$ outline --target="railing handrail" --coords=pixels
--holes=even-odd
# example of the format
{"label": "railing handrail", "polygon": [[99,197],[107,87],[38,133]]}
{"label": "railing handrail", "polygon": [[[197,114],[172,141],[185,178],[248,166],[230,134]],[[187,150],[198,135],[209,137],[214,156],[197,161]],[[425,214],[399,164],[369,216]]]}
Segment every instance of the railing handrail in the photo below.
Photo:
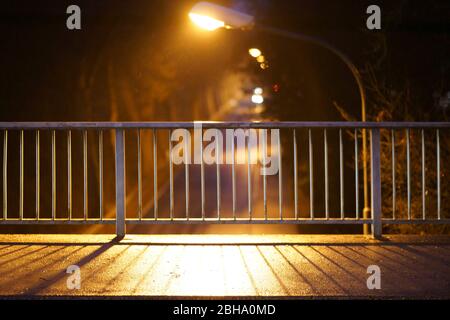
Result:
{"label": "railing handrail", "polygon": [[155,122],[151,121],[139,122],[107,122],[103,121],[101,122],[0,122],[0,130],[9,130],[19,129],[23,130],[44,129],[121,129],[156,128],[160,129],[193,128],[197,125],[201,125],[205,128],[307,128],[384,128],[388,129],[419,128],[450,128],[450,122],[381,122],[325,121],[276,121],[254,122],[232,121],[192,121],[170,122]]}

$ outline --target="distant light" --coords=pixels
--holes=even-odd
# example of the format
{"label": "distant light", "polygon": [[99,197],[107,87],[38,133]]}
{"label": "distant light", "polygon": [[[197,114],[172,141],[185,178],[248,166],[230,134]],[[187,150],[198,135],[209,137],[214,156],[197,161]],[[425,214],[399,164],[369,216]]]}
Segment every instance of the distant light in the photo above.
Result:
{"label": "distant light", "polygon": [[269,67],[267,63],[261,63],[260,66],[260,68],[264,70],[265,69],[267,69]]}
{"label": "distant light", "polygon": [[261,50],[260,50],[256,48],[251,48],[250,50],[249,48],[249,53],[252,57],[256,58],[260,56],[261,56],[262,53]]}
{"label": "distant light", "polygon": [[262,95],[263,91],[263,89],[259,87],[258,87],[254,89],[254,94],[257,95]]}
{"label": "distant light", "polygon": [[212,31],[225,26],[224,22],[207,16],[194,13],[189,13],[189,17],[191,20],[193,22],[198,26],[203,29],[210,31]]}
{"label": "distant light", "polygon": [[261,63],[265,62],[265,57],[262,55],[258,55],[260,56],[256,57],[257,62]]}
{"label": "distant light", "polygon": [[258,104],[262,104],[264,101],[264,99],[262,95],[258,94],[254,94],[253,96],[252,94],[251,100],[253,103]]}
{"label": "distant light", "polygon": [[273,86],[273,90],[274,92],[278,92],[279,90],[280,89],[278,84],[274,84]]}

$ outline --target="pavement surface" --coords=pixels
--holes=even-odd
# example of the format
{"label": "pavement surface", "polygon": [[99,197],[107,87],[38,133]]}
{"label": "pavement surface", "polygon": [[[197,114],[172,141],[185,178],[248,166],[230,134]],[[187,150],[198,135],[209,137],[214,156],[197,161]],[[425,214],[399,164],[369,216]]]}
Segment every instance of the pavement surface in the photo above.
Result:
{"label": "pavement surface", "polygon": [[[303,235],[131,235],[119,240],[112,235],[0,235],[0,297],[6,298],[15,297],[27,298],[84,296],[107,297],[189,298],[219,297],[236,298],[260,297],[299,298],[427,298],[450,298],[450,237],[404,236],[391,236],[379,242],[363,236]],[[381,273],[381,290],[368,290],[367,285],[367,268],[371,265],[379,266]],[[70,275],[66,271],[70,265],[78,265],[81,271],[81,289],[70,290],[66,287]]]}

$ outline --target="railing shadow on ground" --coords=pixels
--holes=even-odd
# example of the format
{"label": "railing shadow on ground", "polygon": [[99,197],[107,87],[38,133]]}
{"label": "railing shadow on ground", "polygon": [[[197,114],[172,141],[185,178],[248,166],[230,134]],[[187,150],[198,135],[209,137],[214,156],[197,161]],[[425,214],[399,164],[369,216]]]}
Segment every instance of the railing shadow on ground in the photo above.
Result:
{"label": "railing shadow on ground", "polygon": [[[28,267],[33,264],[44,258],[49,259],[50,256],[55,255],[61,252],[64,248],[58,246],[56,249],[42,256],[38,256],[30,261],[26,261],[19,265],[14,265],[10,270],[6,272],[2,271],[1,272],[2,277],[10,276],[17,272],[18,268],[27,266]],[[68,256],[68,254],[61,256],[55,260],[50,261],[45,266],[40,268],[32,269],[29,272],[21,273],[21,277],[25,279],[35,273],[42,273],[46,270],[48,270],[51,266],[55,265],[60,262],[64,261]],[[12,285],[17,280],[13,278],[6,282],[1,282],[1,287]],[[75,247],[73,251],[69,254],[73,254],[85,247],[81,246],[79,248]],[[44,281],[50,281],[43,277],[38,278]],[[35,254],[37,250],[30,254]]]}
{"label": "railing shadow on ground", "polygon": [[[23,295],[30,296],[35,295],[54,284],[68,276],[67,275],[66,270],[61,270],[57,275],[52,277],[51,279],[47,279],[47,281],[36,286],[32,287],[24,292]],[[80,268],[93,260],[116,244],[122,237],[115,237],[111,242],[101,245],[98,249],[84,257],[75,264]],[[82,243],[77,245],[81,247],[86,247]],[[66,258],[64,255],[60,260]]]}
{"label": "railing shadow on ground", "polygon": [[[312,244],[308,243],[296,244],[291,243],[263,244],[177,244],[176,258],[167,251],[171,244],[134,243],[144,247],[130,257],[127,251],[133,244],[121,241],[116,238],[109,242],[101,244],[90,243],[60,244],[55,243],[51,244],[35,243],[39,248],[34,248],[30,245],[26,245],[19,250],[13,250],[13,253],[22,250],[26,252],[0,262],[2,266],[32,256],[33,258],[14,266],[5,272],[1,271],[3,279],[25,265],[29,266],[45,258],[44,264],[19,276],[26,277],[33,272],[39,272],[43,270],[50,270],[73,254],[89,246],[97,246],[98,248],[82,257],[74,264],[81,268],[95,260],[114,246],[125,246],[114,258],[96,266],[87,275],[82,282],[95,281],[95,277],[117,262],[119,267],[102,287],[102,291],[111,291],[119,283],[124,283],[133,267],[139,264],[140,275],[129,288],[130,295],[145,292],[145,282],[156,275],[155,268],[164,260],[173,262],[177,259],[176,263],[167,264],[167,268],[181,268],[190,258],[186,248],[202,246],[212,248],[213,255],[207,259],[222,259],[221,264],[236,258],[230,251],[225,256],[223,248],[232,247],[238,250],[242,267],[241,273],[246,279],[255,295],[265,295],[266,284],[258,280],[262,272],[275,283],[274,287],[284,296],[296,295],[292,280],[302,285],[307,293],[320,295],[327,291],[322,284],[327,283],[339,294],[350,295],[352,291],[346,286],[350,282],[359,286],[362,279],[352,272],[356,270],[358,275],[364,274],[368,264],[382,261],[384,270],[394,274],[409,284],[417,272],[417,265],[427,269],[427,261],[431,261],[436,270],[445,270],[448,265],[448,261],[430,253],[424,252],[404,243],[375,244],[365,243]],[[65,269],[24,291],[21,296],[39,296],[68,276]],[[174,279],[167,270],[162,276],[163,292],[169,293]],[[201,268],[201,261],[193,259],[190,268]],[[143,257],[155,254],[149,264],[142,263]],[[1,283],[2,288],[18,280],[13,277],[7,281]],[[330,274],[330,268],[340,275],[340,281]],[[61,250],[74,245],[74,250],[61,254]],[[156,253],[149,248],[163,247]],[[280,275],[281,271],[289,273],[290,277]],[[447,253],[448,247],[444,246],[443,250]],[[58,259],[48,259],[55,255]],[[118,263],[123,258],[124,264]],[[194,252],[204,251],[200,248]],[[43,249],[44,255],[39,254]],[[342,258],[339,263],[337,257]],[[414,290],[419,290],[413,285]],[[399,269],[403,272],[398,274]]]}

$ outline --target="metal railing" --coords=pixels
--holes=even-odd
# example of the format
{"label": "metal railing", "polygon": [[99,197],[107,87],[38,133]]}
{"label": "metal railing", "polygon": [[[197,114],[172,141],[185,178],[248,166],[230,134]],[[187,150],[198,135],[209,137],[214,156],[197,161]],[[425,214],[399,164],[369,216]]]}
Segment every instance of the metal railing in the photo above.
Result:
{"label": "metal railing", "polygon": [[[0,126],[3,135],[2,172],[2,212],[0,224],[115,224],[117,235],[124,236],[127,224],[219,223],[224,224],[340,224],[356,225],[371,224],[373,237],[381,237],[383,224],[449,224],[450,220],[442,205],[443,188],[448,194],[450,186],[447,179],[443,179],[441,146],[443,139],[448,139],[449,122],[391,122],[387,123],[361,122],[139,122],[82,122],[20,123],[2,122]],[[205,190],[205,168],[203,139],[200,149],[199,182],[195,187],[200,189],[200,205],[193,211],[190,192],[193,179],[187,151],[192,149],[185,136],[183,157],[186,161],[181,166],[173,161],[174,140],[172,133],[178,129],[193,130],[198,128],[201,123],[201,138],[206,129],[222,130],[233,129],[245,134],[246,163],[236,163],[237,137],[233,135],[231,141],[231,163],[223,165],[219,159],[220,153],[219,139],[215,137],[215,185],[215,215],[206,214],[205,205],[210,189]],[[277,146],[270,156],[277,158],[278,165],[277,216],[268,215],[268,195],[271,191],[268,186],[265,164],[262,167],[262,204],[259,197],[255,200],[253,194],[261,188],[254,180],[255,169],[251,159],[250,130],[260,133],[259,155],[266,164],[268,151],[267,130],[276,130],[279,134],[271,144]],[[136,161],[137,175],[137,217],[127,216],[125,143],[125,135],[132,131],[136,132],[135,140],[137,153]],[[106,131],[114,133],[114,163],[115,215],[105,217],[104,188],[104,135]],[[362,130],[368,130],[370,138],[370,177],[371,215],[368,219],[361,216],[360,142]],[[143,203],[151,199],[143,199],[142,139],[140,134],[145,131],[152,134],[151,145],[153,189],[152,216],[143,215]],[[40,201],[43,196],[41,189],[41,134],[50,131],[50,154],[51,212],[49,217],[42,214]],[[74,131],[81,131],[82,173],[82,216],[73,212],[73,154],[72,135]],[[96,132],[97,141],[98,213],[89,213],[88,135],[92,131]],[[67,162],[63,171],[67,184],[65,192],[67,208],[65,213],[57,214],[57,201],[63,201],[58,197],[57,178],[58,169],[56,132],[63,132],[66,148],[65,157]],[[25,181],[24,166],[25,160],[34,162],[35,202],[34,216],[24,215],[24,191]],[[332,210],[330,190],[330,165],[338,162],[339,186],[334,194],[339,193],[338,209]],[[226,192],[221,183],[225,178],[222,166],[230,167],[231,185],[231,215],[225,216],[222,200]],[[11,192],[8,176],[11,172],[9,155],[18,150],[19,187]],[[162,181],[158,181],[158,159],[161,146],[165,146],[169,156],[164,156],[169,173]],[[419,156],[421,172],[412,171],[412,166],[417,166],[416,153],[412,152],[411,131],[419,132],[420,148]],[[175,192],[184,192],[184,216],[175,216]],[[323,163],[314,156],[318,146],[313,143],[313,132],[323,140]],[[25,154],[24,131],[33,134],[33,154]],[[415,173],[420,175],[420,202],[414,197],[412,177]],[[348,209],[349,194],[345,192],[349,180],[353,180],[354,206],[352,210]],[[237,198],[245,193],[247,197],[245,214],[237,210]],[[12,214],[7,202],[11,197],[19,201],[18,214]],[[240,186],[236,185],[238,165],[241,174],[246,169],[246,183]],[[175,177],[184,174],[184,188],[175,191]],[[317,187],[317,166],[323,169],[323,178],[320,193]],[[330,137],[334,140],[338,155],[330,158]],[[18,136],[18,147],[7,140],[12,131]],[[406,164],[399,164],[399,152],[405,147]],[[159,206],[162,196],[168,196],[168,205],[166,209]],[[160,131],[165,131],[169,139],[163,142],[157,139]],[[415,203],[421,203],[421,213],[419,218],[413,214],[417,209]],[[306,145],[299,146],[299,133],[304,134]],[[432,203],[435,214],[430,215],[427,209],[427,202]],[[160,185],[166,181],[169,189],[162,192]],[[392,202],[390,213],[386,208],[386,198]],[[286,203],[287,191],[292,195],[290,204]],[[350,153],[353,157],[346,163],[345,155]],[[406,190],[406,199],[400,199],[401,192]],[[314,207],[318,204],[323,210],[319,211]],[[289,170],[282,167],[289,163]],[[405,190],[401,185],[404,177]],[[351,169],[353,177],[348,178]],[[299,157],[299,149],[304,157]],[[391,190],[385,190],[390,184]],[[336,131],[337,135],[329,136]]]}

